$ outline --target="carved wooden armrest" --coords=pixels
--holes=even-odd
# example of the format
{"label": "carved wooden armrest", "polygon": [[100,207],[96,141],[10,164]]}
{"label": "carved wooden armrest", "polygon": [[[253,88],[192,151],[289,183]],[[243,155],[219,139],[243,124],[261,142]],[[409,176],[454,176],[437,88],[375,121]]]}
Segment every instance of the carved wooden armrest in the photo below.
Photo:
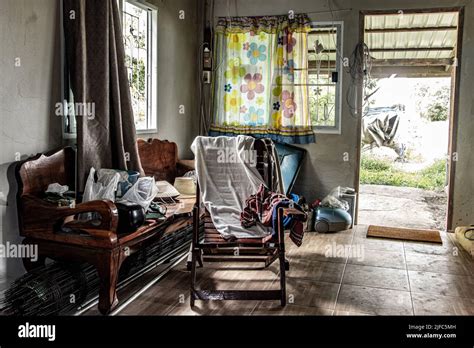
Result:
{"label": "carved wooden armrest", "polygon": [[107,231],[113,233],[117,230],[118,218],[118,212],[114,203],[106,200],[99,200],[78,204],[73,207],[59,207],[45,201],[35,196],[29,195],[25,195],[21,197],[22,217],[22,229],[25,231],[32,231],[39,230],[43,231],[48,230],[52,232],[58,231],[63,226],[66,219],[82,213],[98,213],[100,216],[100,220],[92,222],[86,222],[78,221],[68,222],[69,225],[85,231],[90,234],[100,236],[106,238]]}

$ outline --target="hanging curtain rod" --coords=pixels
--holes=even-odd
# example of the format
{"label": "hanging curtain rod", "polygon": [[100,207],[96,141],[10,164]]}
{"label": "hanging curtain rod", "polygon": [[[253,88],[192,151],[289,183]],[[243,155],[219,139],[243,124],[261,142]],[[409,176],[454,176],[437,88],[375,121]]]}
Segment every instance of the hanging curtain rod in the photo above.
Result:
{"label": "hanging curtain rod", "polygon": [[[348,9],[329,10],[321,11],[317,11],[305,12],[305,14],[318,14],[327,13],[344,12],[351,11],[354,9],[350,8],[346,8]],[[284,16],[288,15],[288,13],[284,13],[284,14],[269,15],[249,16],[245,16],[240,15],[236,16],[214,16],[214,18],[220,18],[239,17],[245,17],[254,18],[272,16]],[[299,14],[303,14],[301,13],[295,13],[295,15]]]}

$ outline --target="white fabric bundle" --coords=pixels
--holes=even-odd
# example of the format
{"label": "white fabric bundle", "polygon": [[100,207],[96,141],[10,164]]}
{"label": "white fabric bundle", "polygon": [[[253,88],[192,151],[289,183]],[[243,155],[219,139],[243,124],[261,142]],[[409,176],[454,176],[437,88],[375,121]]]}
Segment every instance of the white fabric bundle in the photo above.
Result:
{"label": "white fabric bundle", "polygon": [[196,172],[200,188],[202,202],[209,213],[217,231],[225,238],[261,238],[271,233],[271,229],[259,224],[247,230],[241,226],[240,215],[245,205],[246,198],[257,192],[259,186],[264,182],[256,167],[256,154],[254,150],[254,138],[248,136],[226,137],[204,137],[198,136],[190,147],[195,155]]}

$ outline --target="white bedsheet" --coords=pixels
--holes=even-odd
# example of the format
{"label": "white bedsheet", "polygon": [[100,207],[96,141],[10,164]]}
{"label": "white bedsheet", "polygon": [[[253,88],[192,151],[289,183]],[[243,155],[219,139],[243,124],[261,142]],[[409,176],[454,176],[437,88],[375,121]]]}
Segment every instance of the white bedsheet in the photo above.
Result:
{"label": "white bedsheet", "polygon": [[217,230],[224,238],[260,238],[271,234],[271,229],[259,224],[249,229],[242,228],[240,220],[240,214],[244,208],[246,199],[251,195],[256,193],[259,186],[264,182],[255,165],[256,159],[256,154],[253,149],[254,138],[246,136],[228,137],[204,137],[198,136],[190,147],[195,155],[196,172],[200,188],[202,202],[208,211]]}

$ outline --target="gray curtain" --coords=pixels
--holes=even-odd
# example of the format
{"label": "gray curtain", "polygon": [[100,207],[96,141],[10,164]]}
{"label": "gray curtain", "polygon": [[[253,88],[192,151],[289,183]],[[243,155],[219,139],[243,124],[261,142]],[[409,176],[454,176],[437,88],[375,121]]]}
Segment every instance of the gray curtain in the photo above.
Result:
{"label": "gray curtain", "polygon": [[78,153],[78,189],[83,190],[90,167],[101,168],[110,168],[126,170],[137,170],[143,173],[139,158],[129,84],[125,62],[125,55],[120,14],[116,0],[63,0],[64,25],[67,67],[75,102],[90,107],[95,106],[95,116],[76,114]]}

